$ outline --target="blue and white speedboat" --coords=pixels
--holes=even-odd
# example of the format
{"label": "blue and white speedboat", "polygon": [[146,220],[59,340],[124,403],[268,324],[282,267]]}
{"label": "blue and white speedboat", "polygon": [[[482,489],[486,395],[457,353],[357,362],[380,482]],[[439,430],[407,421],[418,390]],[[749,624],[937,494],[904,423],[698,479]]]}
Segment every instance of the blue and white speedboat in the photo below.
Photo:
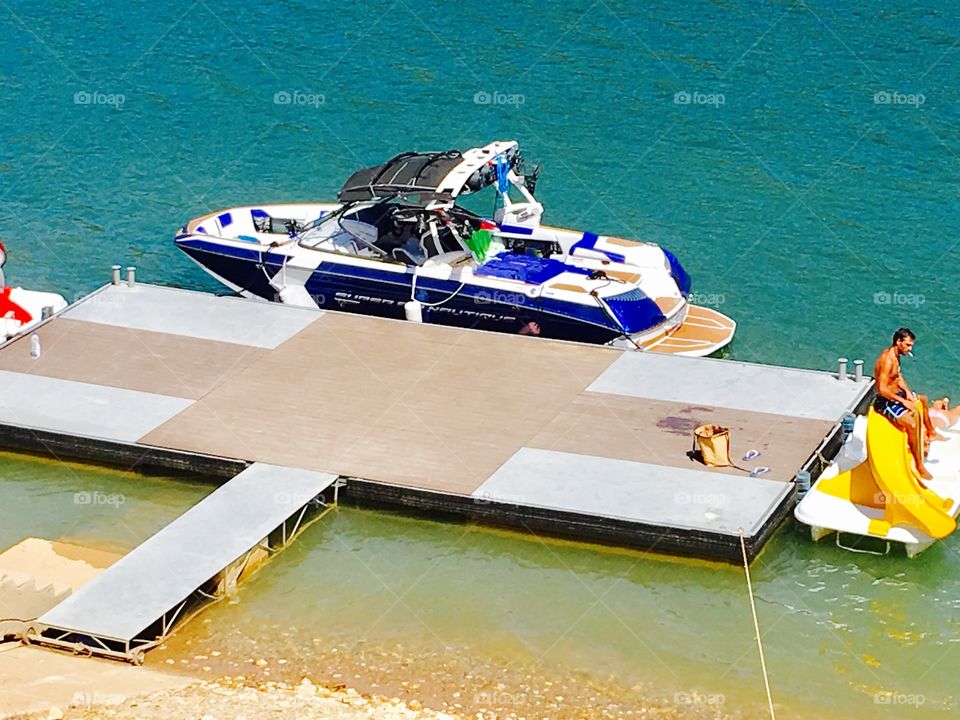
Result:
{"label": "blue and white speedboat", "polygon": [[[700,356],[713,353],[731,342],[736,324],[715,310],[689,305],[690,279],[676,258],[655,244],[542,225],[543,206],[532,195],[539,169],[526,176],[516,141],[499,141],[463,152],[403,153],[380,165],[356,171],[339,190],[337,203],[259,204],[221,210],[192,220],[176,234],[176,245],[220,282],[244,296],[291,304],[487,330]],[[491,186],[495,189],[495,210],[490,218],[483,217],[458,204],[458,199]]]}

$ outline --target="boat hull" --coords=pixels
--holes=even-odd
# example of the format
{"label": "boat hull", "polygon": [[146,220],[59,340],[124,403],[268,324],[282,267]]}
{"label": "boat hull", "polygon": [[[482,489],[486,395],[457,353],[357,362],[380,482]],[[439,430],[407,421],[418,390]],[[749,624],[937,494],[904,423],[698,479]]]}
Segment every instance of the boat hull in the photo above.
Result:
{"label": "boat hull", "polygon": [[[422,322],[429,323],[606,345],[623,336],[607,325],[603,310],[599,307],[578,306],[516,292],[502,292],[480,286],[461,287],[458,281],[418,277],[416,291],[413,290],[413,273],[407,268],[384,270],[351,267],[338,263],[321,262],[310,274],[304,285],[308,295],[318,309],[342,311],[405,320],[405,304],[413,297],[422,304]],[[278,253],[261,253],[255,249],[229,248],[196,241],[178,244],[188,256],[218,280],[243,296],[281,303],[282,273],[291,271],[284,268],[284,256]]]}

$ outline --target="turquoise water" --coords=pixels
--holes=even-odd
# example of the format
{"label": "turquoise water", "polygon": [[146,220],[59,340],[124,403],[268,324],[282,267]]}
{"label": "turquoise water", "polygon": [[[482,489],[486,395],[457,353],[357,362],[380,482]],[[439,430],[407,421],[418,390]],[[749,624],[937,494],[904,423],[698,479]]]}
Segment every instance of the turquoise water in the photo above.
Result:
{"label": "turquoise water", "polygon": [[[960,383],[956,272],[957,170],[960,165],[960,47],[953,6],[879,8],[871,2],[629,4],[617,0],[549,7],[505,3],[383,2],[318,6],[300,2],[223,3],[32,3],[16,0],[0,5],[0,118],[0,234],[10,251],[7,278],[28,287],[56,289],[72,298],[105,282],[112,263],[135,264],[142,279],[208,290],[220,288],[173,249],[171,235],[185,220],[211,209],[254,201],[331,199],[347,173],[403,150],[472,146],[496,138],[514,138],[546,167],[538,189],[551,223],[659,241],[681,257],[701,298],[739,321],[735,358],[816,368],[832,367],[838,355],[872,360],[897,325],[909,325],[918,333],[917,358],[904,366],[912,385],[931,394],[955,394]],[[927,702],[910,717],[933,713],[943,697],[951,704],[960,573],[953,540],[911,563],[854,556],[807,541],[788,527],[756,566],[761,623],[766,629],[775,685],[786,702],[907,717],[905,709],[875,706],[869,687],[925,693]],[[570,601],[545,614],[536,589],[557,563],[530,542],[483,535],[479,550],[461,543],[453,555],[476,572],[505,573],[499,597],[511,609],[512,633],[535,646],[551,635],[551,625],[577,616],[581,588],[610,592],[622,613],[655,623],[638,642],[622,625],[598,615],[569,636],[569,658],[584,652],[596,667],[658,676],[642,645],[651,643],[683,679],[661,676],[684,688],[694,675],[732,697],[759,688],[754,656],[728,672],[726,666],[750,647],[740,577],[651,559],[614,560],[597,550],[574,549],[551,595]],[[411,574],[458,530],[440,524],[389,526],[374,513],[343,514],[344,531],[373,557],[408,558]],[[5,542],[30,529],[25,507],[38,503],[37,523],[50,531],[96,535],[100,521],[70,531],[71,507],[48,499],[48,475],[38,469],[35,481],[19,480],[17,497],[4,482]],[[271,583],[287,562],[313,567],[337,562],[343,548],[317,541],[278,561]],[[328,600],[358,613],[360,587],[348,584]],[[489,598],[453,563],[448,581]],[[121,545],[132,538],[111,527],[102,540]],[[185,489],[170,506],[169,518],[193,499]],[[422,626],[400,623],[398,634],[422,635]],[[140,483],[146,510],[158,489]]]}
{"label": "turquoise water", "polygon": [[[955,265],[960,108],[958,38],[950,11],[913,6],[879,9],[872,3],[672,3],[578,2],[564,8],[524,7],[496,0],[482,3],[410,2],[322,6],[299,2],[126,4],[115,1],[75,4],[12,2],[0,9],[0,105],[5,123],[0,156],[0,234],[13,249],[8,274],[25,285],[52,286],[71,296],[101,284],[113,262],[136,264],[144,279],[213,290],[219,287],[171,248],[172,232],[186,220],[211,209],[258,200],[331,199],[348,172],[406,149],[465,147],[499,137],[518,138],[529,156],[546,164],[538,191],[552,223],[657,240],[675,251],[693,274],[696,289],[741,323],[734,355],[743,359],[830,368],[838,355],[871,359],[898,324],[910,324],[920,336],[917,359],[909,367],[916,384],[939,395],[960,385],[960,359],[953,348],[960,324],[953,310],[960,298]],[[877,92],[895,93],[904,103],[876,104]],[[275,104],[276,93],[290,93],[290,104]],[[89,104],[76,104],[76,93],[88,93]],[[673,102],[686,91],[691,104]]]}

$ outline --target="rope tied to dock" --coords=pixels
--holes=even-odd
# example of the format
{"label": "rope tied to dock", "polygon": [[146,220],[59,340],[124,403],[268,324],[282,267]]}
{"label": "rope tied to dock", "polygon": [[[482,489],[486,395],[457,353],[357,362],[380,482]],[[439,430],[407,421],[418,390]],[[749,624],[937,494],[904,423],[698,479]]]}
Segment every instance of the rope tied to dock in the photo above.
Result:
{"label": "rope tied to dock", "polygon": [[744,568],[748,591],[752,616],[762,671],[767,697],[771,720],[776,720],[775,710],[773,705],[772,696],[762,643],[755,603],[744,536],[742,528],[738,528]]}

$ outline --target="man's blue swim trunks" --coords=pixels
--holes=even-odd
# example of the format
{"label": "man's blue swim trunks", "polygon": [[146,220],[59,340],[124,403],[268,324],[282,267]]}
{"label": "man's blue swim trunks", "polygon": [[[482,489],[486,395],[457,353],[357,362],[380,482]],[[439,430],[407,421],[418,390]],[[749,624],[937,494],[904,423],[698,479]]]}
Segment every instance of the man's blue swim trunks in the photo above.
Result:
{"label": "man's blue swim trunks", "polygon": [[[904,405],[898,402],[890,400],[883,397],[879,396],[875,399],[874,406],[875,411],[882,415],[885,415],[892,420],[896,421],[908,411]],[[904,396],[901,390],[898,395]]]}

